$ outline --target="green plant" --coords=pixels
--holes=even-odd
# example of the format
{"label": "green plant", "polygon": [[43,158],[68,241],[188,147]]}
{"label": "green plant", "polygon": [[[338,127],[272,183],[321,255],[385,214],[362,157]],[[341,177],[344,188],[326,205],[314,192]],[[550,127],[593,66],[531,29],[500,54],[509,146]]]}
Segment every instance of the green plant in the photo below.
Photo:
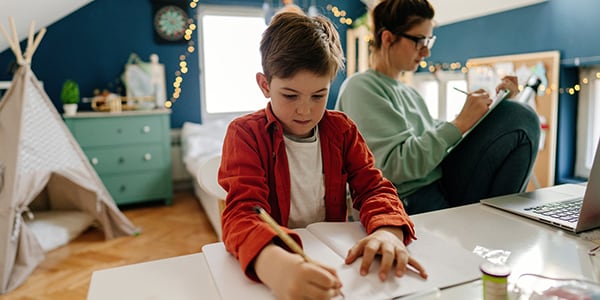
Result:
{"label": "green plant", "polygon": [[80,99],[80,92],[78,84],[73,80],[69,79],[64,82],[64,83],[62,87],[61,96],[61,100],[63,104],[71,104],[78,103]]}

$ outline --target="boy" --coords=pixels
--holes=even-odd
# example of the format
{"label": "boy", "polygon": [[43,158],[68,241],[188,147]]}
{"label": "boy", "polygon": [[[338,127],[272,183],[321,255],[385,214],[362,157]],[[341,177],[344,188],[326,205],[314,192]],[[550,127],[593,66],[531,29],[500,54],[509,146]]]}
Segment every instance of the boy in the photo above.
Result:
{"label": "boy", "polygon": [[312,17],[290,12],[276,14],[262,37],[261,50],[263,73],[256,74],[256,80],[264,96],[271,99],[266,108],[236,119],[230,123],[225,137],[218,182],[227,191],[226,204],[222,217],[223,238],[226,249],[238,259],[246,275],[253,280],[263,282],[280,299],[328,299],[340,294],[341,284],[333,268],[321,264],[305,263],[303,258],[286,247],[273,230],[256,215],[253,207],[260,206],[274,218],[300,244],[300,237],[291,228],[304,227],[310,223],[322,221],[347,221],[346,184],[351,188],[354,207],[360,210],[360,218],[369,235],[351,248],[345,262],[349,264],[362,255],[361,274],[366,274],[375,255],[381,255],[380,279],[385,280],[392,268],[397,277],[405,273],[407,264],[413,266],[425,278],[426,274],[420,264],[410,257],[405,245],[415,238],[413,226],[398,197],[395,188],[374,166],[373,157],[356,127],[343,113],[325,110],[331,82],[343,64],[343,55],[338,33],[330,22],[322,16]]}

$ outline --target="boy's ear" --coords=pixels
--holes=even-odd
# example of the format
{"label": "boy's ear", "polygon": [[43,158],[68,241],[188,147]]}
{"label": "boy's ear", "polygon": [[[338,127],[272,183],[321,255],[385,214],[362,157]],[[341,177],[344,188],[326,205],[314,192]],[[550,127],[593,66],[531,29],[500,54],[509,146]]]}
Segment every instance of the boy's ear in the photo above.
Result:
{"label": "boy's ear", "polygon": [[270,93],[269,84],[264,74],[259,72],[259,73],[256,74],[256,79],[257,83],[263,94],[266,98],[270,98]]}

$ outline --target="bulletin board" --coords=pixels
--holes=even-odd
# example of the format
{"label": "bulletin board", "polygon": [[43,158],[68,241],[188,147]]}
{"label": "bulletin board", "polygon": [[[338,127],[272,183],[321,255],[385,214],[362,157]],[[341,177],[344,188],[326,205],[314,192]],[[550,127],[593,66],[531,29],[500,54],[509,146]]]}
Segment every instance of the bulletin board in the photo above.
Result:
{"label": "bulletin board", "polygon": [[468,72],[467,79],[470,90],[484,88],[489,91],[494,91],[495,87],[500,81],[503,75],[517,75],[519,82],[519,87],[521,90],[529,78],[528,73],[543,73],[544,77],[536,95],[534,106],[542,123],[542,136],[540,142],[540,148],[534,166],[533,174],[527,190],[554,185],[555,171],[557,129],[559,72],[560,56],[559,51],[540,52],[501,56],[474,58],[467,61]]}

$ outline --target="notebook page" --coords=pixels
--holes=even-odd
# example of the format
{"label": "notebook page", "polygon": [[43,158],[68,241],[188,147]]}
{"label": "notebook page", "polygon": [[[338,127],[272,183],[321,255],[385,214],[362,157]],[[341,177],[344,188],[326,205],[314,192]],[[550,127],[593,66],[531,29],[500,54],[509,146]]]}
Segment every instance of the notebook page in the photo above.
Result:
{"label": "notebook page", "polygon": [[376,271],[379,267],[379,261],[376,261],[371,268],[371,272],[365,276],[360,276],[360,264],[362,260],[360,259],[348,266],[344,262],[346,255],[348,249],[338,248],[333,248],[338,245],[353,244],[366,235],[359,223],[329,223],[332,224],[345,224],[344,228],[340,228],[346,234],[339,234],[327,231],[328,237],[337,241],[335,242],[326,244],[320,239],[309,229],[302,229],[296,230],[302,238],[305,252],[312,259],[335,268],[342,283],[342,291],[345,296],[345,299],[350,300],[354,299],[359,300],[367,299],[371,300],[386,299],[390,299],[394,297],[411,294],[426,289],[430,289],[434,287],[433,285],[419,277],[415,272],[411,272],[405,276],[400,280],[391,275],[386,281],[382,282],[379,278]]}
{"label": "notebook page", "polygon": [[[370,292],[382,293],[393,297],[407,295],[411,293],[435,287],[444,288],[472,281],[480,278],[479,264],[482,262],[482,258],[458,245],[454,241],[450,241],[431,232],[417,227],[416,232],[418,239],[409,244],[408,249],[412,256],[423,265],[429,275],[428,280],[423,280],[413,270],[399,279],[391,275],[385,283],[381,283],[376,273],[379,267],[378,261],[371,266],[369,274],[365,277],[361,277],[357,271],[360,266],[361,258],[346,269],[354,268],[354,274],[345,275],[345,268],[339,271],[345,289],[349,284],[371,291],[360,290],[348,291],[347,296],[351,294],[363,295]],[[355,242],[367,235],[363,227],[359,222],[339,223],[323,223],[310,224],[307,229],[320,239],[337,253],[345,255]],[[368,281],[370,284],[360,284],[356,280]]]}
{"label": "notebook page", "polygon": [[[222,300],[257,299],[276,299],[265,285],[252,281],[245,276],[238,261],[231,254],[227,252],[222,242],[205,245],[202,247],[202,251],[205,255],[208,267]],[[337,269],[341,268],[344,264],[343,259],[338,255],[326,246],[310,232],[305,229],[294,229],[300,235],[305,253],[315,261],[331,266]]]}

